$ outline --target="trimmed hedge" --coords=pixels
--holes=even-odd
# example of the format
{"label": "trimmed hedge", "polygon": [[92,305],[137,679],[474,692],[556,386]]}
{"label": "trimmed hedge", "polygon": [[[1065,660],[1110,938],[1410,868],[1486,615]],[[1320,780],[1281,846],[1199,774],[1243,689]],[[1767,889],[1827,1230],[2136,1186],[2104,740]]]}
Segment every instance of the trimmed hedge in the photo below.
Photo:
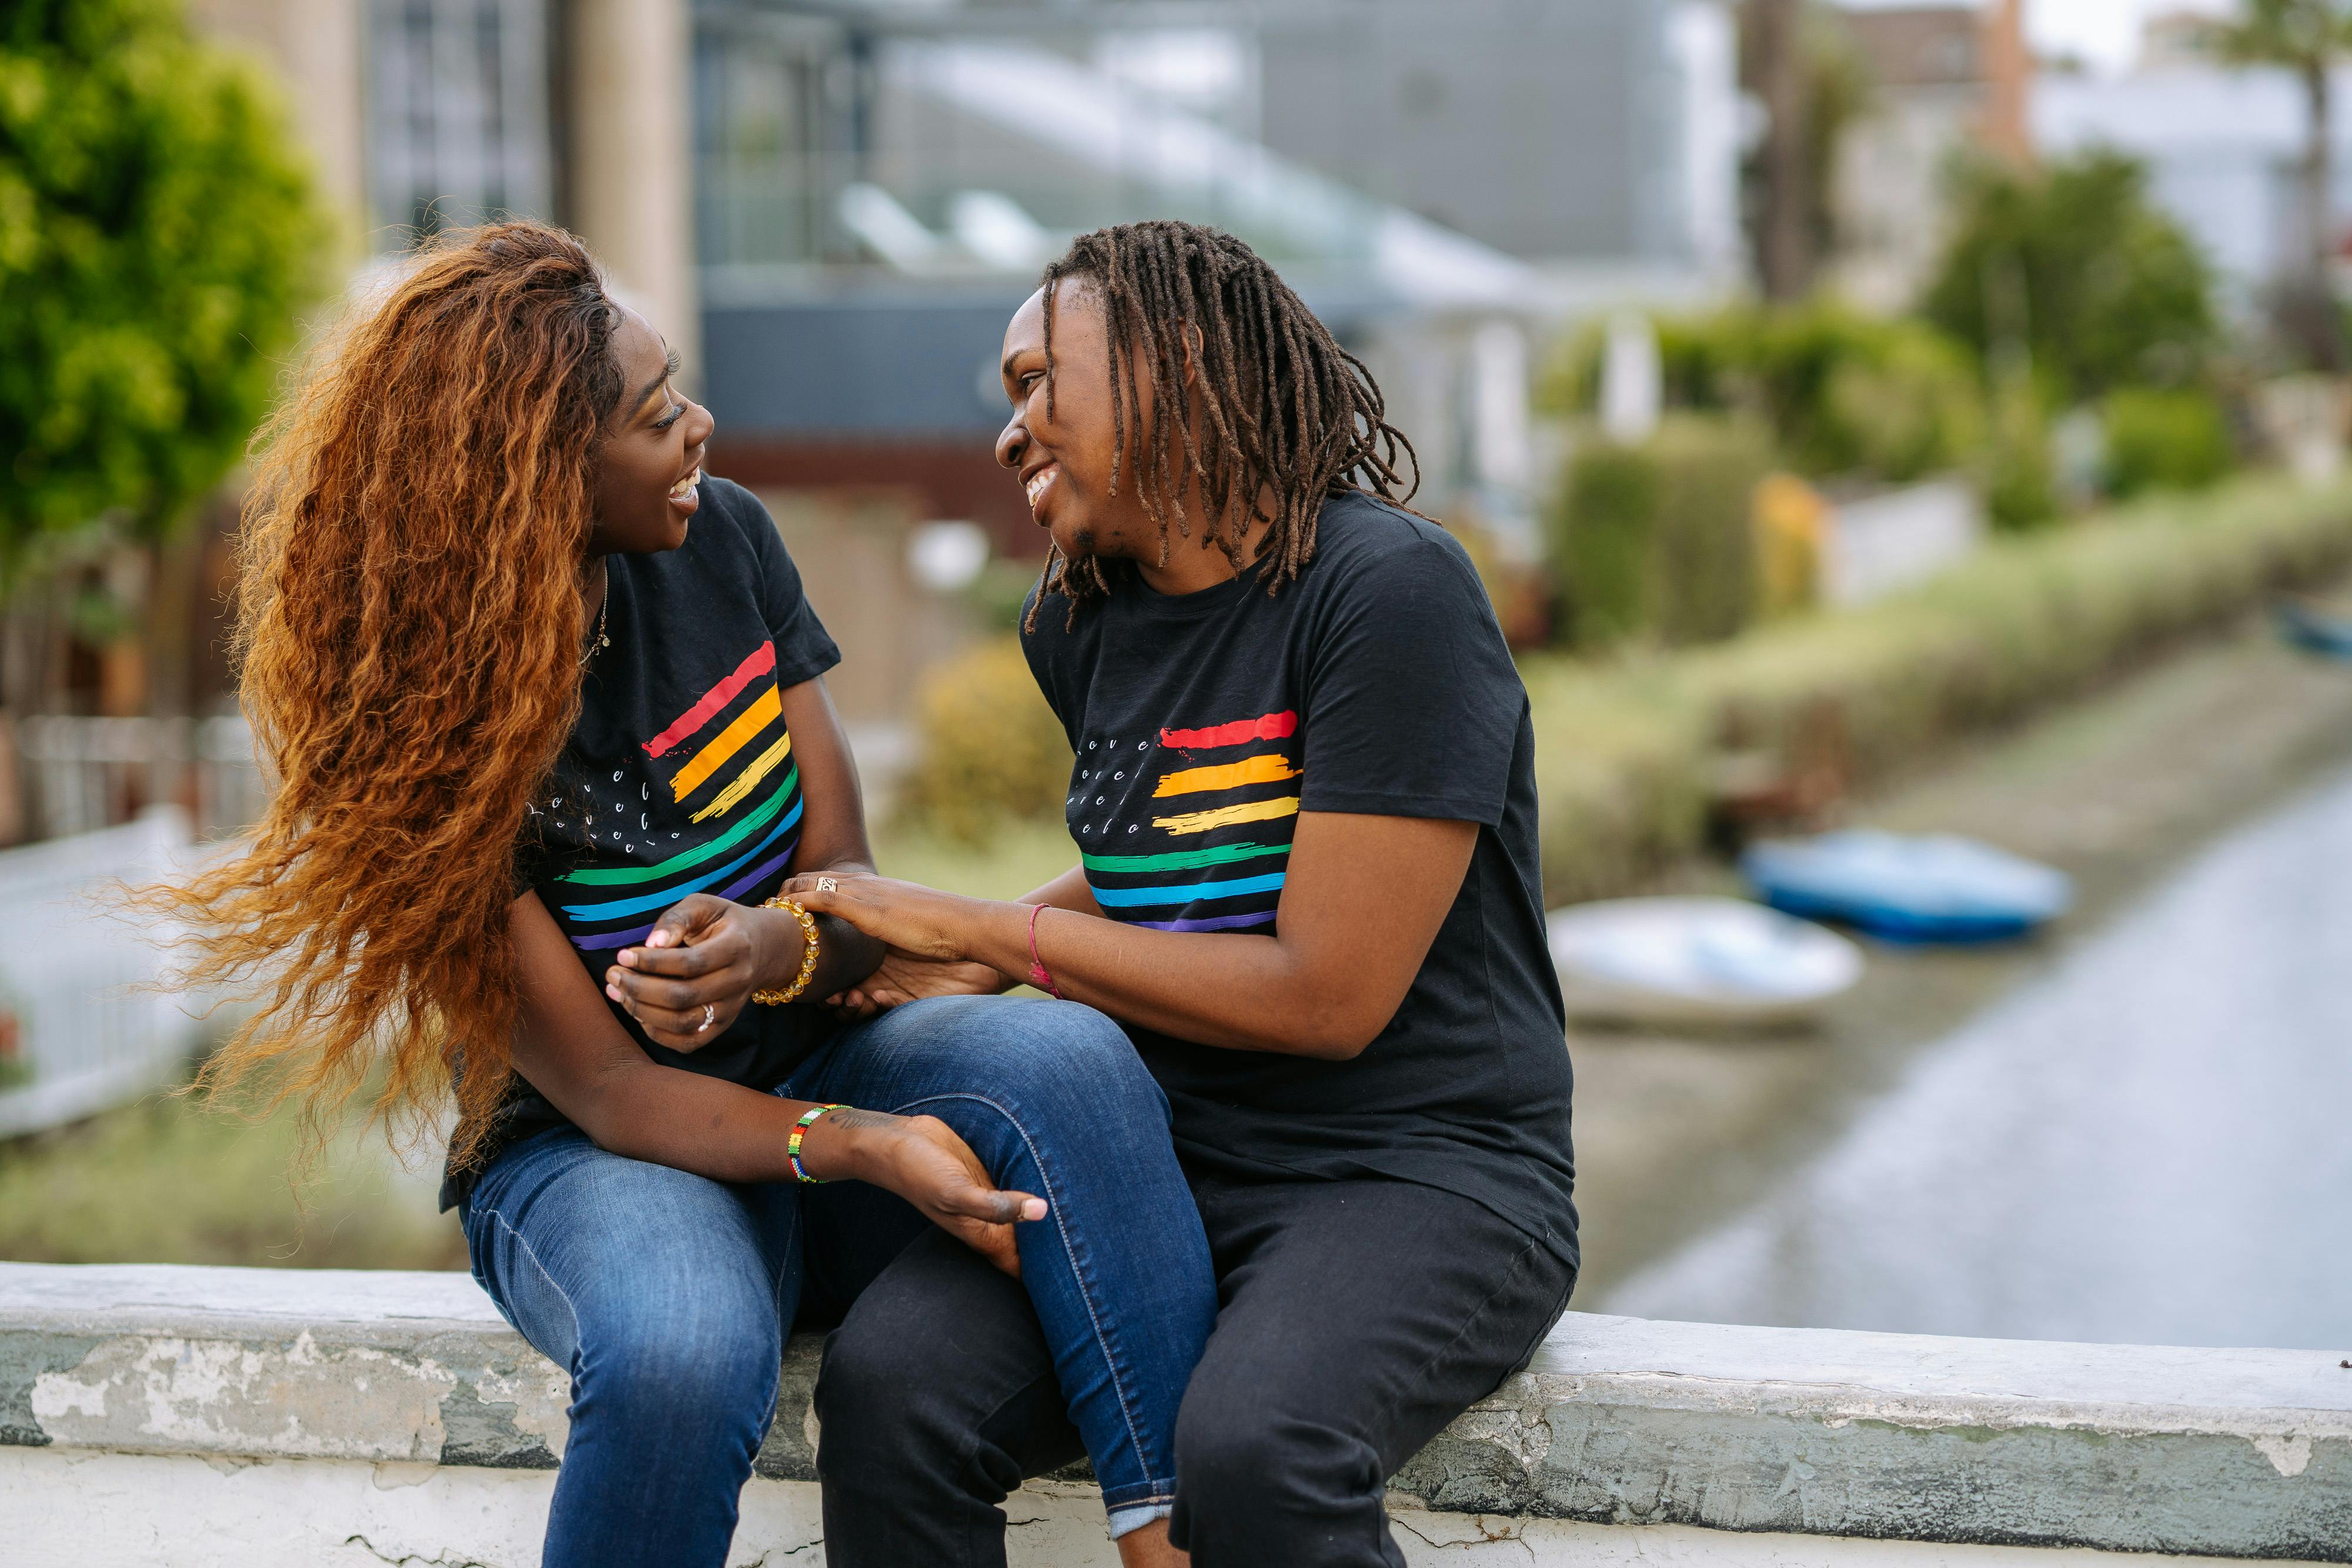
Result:
{"label": "trimmed hedge", "polygon": [[[1622,894],[1665,862],[1700,847],[1711,777],[1720,752],[1786,746],[1827,705],[1840,713],[1858,779],[1883,777],[1942,742],[2073,692],[2164,641],[2250,611],[2272,590],[2316,582],[2352,565],[2352,480],[2315,489],[2267,476],[2241,479],[2200,496],[2154,497],[2092,520],[2032,535],[2003,537],[1928,585],[1856,611],[1794,615],[1715,646],[1610,663],[1545,653],[1521,660],[1535,715],[1547,895],[1553,904]],[[1011,638],[983,644],[934,674],[920,705],[924,756],[907,782],[902,809],[917,825],[981,842],[1007,817],[1052,821],[1062,811],[1070,753]]]}
{"label": "trimmed hedge", "polygon": [[2309,489],[2267,476],[2194,497],[2161,496],[2062,530],[1997,539],[1976,557],[1919,589],[1856,611],[1794,617],[1715,647],[1606,667],[1550,654],[1522,662],[1535,707],[1547,893],[1553,903],[1619,894],[1659,863],[1699,846],[1708,780],[1718,749],[1784,746],[1826,704],[1841,713],[1858,779],[1883,775],[1938,742],[2073,691],[2164,640],[2247,611],[2277,588],[2311,583],[2352,564],[2352,482]]}
{"label": "trimmed hedge", "polygon": [[1643,638],[1678,647],[1734,637],[1753,619],[1759,597],[1752,522],[1754,493],[1771,468],[1772,450],[1760,429],[1738,420],[1683,415],[1668,421],[1644,444],[1631,446],[1596,440],[1580,448],[1570,464],[1564,493],[1550,519],[1549,554],[1568,640],[1588,651]]}

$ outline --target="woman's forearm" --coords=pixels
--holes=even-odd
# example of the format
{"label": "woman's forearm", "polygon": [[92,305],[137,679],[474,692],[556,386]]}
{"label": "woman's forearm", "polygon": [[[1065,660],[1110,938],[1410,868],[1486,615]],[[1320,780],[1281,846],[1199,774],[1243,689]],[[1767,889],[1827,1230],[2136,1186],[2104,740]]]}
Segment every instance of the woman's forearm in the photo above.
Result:
{"label": "woman's forearm", "polygon": [[[1357,1054],[1374,1034],[1343,998],[1329,998],[1297,950],[1278,939],[1254,935],[1163,932],[1129,925],[1031,895],[1050,907],[1034,924],[1038,954],[1064,998],[1093,1005],[1129,1022],[1214,1047],[1339,1059]],[[972,901],[964,933],[970,957],[1010,975],[1028,976],[1032,904]]]}
{"label": "woman's forearm", "polygon": [[[853,987],[866,978],[880,964],[886,950],[884,945],[835,916],[816,916],[819,937],[818,961],[812,980],[796,1000],[812,1003]],[[795,944],[792,972],[782,977],[780,983],[789,985],[797,976],[800,958]],[[798,922],[793,922],[798,936]]]}
{"label": "woman's forearm", "polygon": [[809,1107],[712,1076],[661,1065],[638,1053],[637,1061],[600,1072],[593,1080],[556,1086],[550,1097],[601,1149],[730,1183],[792,1180],[785,1147],[795,1119]]}
{"label": "woman's forearm", "polygon": [[919,961],[977,964],[1008,976],[1028,977],[1034,947],[1058,992],[1133,1023],[1209,1046],[1343,1060],[1363,1051],[1396,1015],[1463,883],[1480,827],[1470,821],[1315,812],[1299,815],[1273,931],[1262,933],[1168,931],[1103,918],[1078,873],[1066,873],[1019,903],[972,899],[882,878],[847,877],[829,890],[806,874],[793,879],[794,896],[845,919]]}
{"label": "woman's forearm", "polygon": [[1101,912],[1081,866],[1073,867],[1023,896],[1019,902],[1025,905],[1045,905],[1090,915],[1099,915]]}

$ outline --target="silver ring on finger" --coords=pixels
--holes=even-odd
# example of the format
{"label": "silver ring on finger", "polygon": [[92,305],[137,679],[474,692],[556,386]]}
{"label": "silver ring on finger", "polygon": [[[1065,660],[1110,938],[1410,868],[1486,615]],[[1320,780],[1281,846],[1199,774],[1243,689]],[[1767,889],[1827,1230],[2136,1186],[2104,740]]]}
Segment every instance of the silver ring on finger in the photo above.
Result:
{"label": "silver ring on finger", "polygon": [[821,893],[832,893],[837,891],[838,883],[835,878],[828,876],[819,876],[815,883],[815,890]]}
{"label": "silver ring on finger", "polygon": [[715,1020],[715,1003],[706,1003],[702,1020],[696,1030],[697,1033],[704,1032],[711,1028]]}

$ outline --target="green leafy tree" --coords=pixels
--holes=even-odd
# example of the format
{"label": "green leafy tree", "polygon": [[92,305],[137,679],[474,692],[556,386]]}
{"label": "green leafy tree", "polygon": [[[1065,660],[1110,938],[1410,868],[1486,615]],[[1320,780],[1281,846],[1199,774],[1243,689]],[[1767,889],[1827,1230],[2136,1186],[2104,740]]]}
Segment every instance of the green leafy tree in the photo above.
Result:
{"label": "green leafy tree", "polygon": [[[1874,318],[1823,296],[1796,305],[1739,304],[1696,315],[1664,317],[1655,321],[1666,403],[1676,409],[1744,414],[1769,430],[1786,464],[1815,477],[1863,477],[1898,484],[1964,465],[1976,455],[1983,430],[1982,395],[1966,348],[1917,319]],[[1596,328],[1574,340],[1541,391],[1546,404],[1555,411],[1579,414],[1591,409],[1599,393],[1605,332]]]}
{"label": "green leafy tree", "polygon": [[2100,150],[2026,172],[1990,163],[1972,166],[1958,178],[1954,233],[1920,303],[1923,315],[1974,349],[1996,389],[2029,375],[2048,395],[2068,404],[2093,399],[2121,384],[2190,384],[2203,372],[2217,330],[2210,267],[2187,234],[2147,199],[2143,166],[2119,154]]}
{"label": "green leafy tree", "polygon": [[2285,277],[2281,279],[2276,302],[2280,327],[2317,368],[2338,372],[2347,367],[2346,349],[2329,280],[2335,230],[2331,204],[2331,68],[2352,49],[2352,17],[2336,0],[2240,0],[2237,15],[2207,27],[2202,37],[2207,49],[2229,64],[2281,67],[2294,74],[2303,89],[2305,106],[2305,141],[2298,170],[2299,248]]}
{"label": "green leafy tree", "polygon": [[108,520],[143,538],[160,535],[223,479],[265,408],[300,310],[323,283],[332,233],[268,85],[242,60],[198,43],[166,0],[0,0],[0,572],[12,572],[35,543]]}

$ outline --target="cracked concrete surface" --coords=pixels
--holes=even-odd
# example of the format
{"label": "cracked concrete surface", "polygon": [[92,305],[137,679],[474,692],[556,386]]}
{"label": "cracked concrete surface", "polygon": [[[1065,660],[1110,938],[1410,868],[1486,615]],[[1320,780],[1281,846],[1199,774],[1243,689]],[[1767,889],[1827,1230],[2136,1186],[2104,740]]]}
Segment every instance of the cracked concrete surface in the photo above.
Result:
{"label": "cracked concrete surface", "polygon": [[[2094,1550],[2352,1563],[2352,1373],[2320,1353],[2082,1345],[1656,1322],[1571,1312],[1528,1369],[1460,1418],[1395,1478],[1397,1516],[1415,1562],[1458,1563],[1639,1560],[1691,1530],[1738,1561],[1771,1561],[1793,1541],[1843,1552],[1927,1543],[1958,1563],[1981,1549]],[[564,1433],[562,1374],[530,1351],[462,1275],[298,1275],[289,1271],[0,1265],[0,1511],[83,1531],[100,1511],[168,1536],[209,1509],[251,1522],[265,1493],[322,1511],[297,1561],[506,1566],[530,1561]],[[747,1492],[741,1568],[820,1558],[809,1400],[818,1347],[804,1337],[788,1349],[776,1418]],[[1110,1563],[1094,1490],[1061,1480],[1025,1488],[1011,1503],[1021,1562]],[[58,1559],[204,1568],[210,1557],[125,1551]]]}

